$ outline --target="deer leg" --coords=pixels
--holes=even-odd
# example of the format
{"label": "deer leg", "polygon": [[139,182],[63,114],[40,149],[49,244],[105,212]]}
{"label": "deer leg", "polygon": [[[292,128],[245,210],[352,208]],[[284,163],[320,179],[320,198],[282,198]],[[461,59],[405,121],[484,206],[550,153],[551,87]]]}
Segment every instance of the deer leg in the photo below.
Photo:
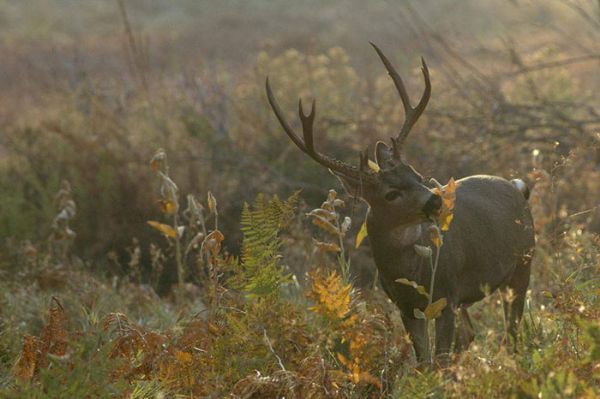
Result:
{"label": "deer leg", "polygon": [[430,362],[429,341],[427,326],[426,320],[423,320],[402,316],[403,323],[405,328],[408,333],[413,345],[418,364],[425,364]]}
{"label": "deer leg", "polygon": [[436,335],[435,339],[436,345],[436,359],[442,366],[448,363],[451,347],[454,338],[455,322],[455,313],[451,306],[447,306],[442,312],[442,313],[435,321],[435,327]]}
{"label": "deer leg", "polygon": [[511,349],[516,353],[517,350],[518,326],[523,313],[525,300],[530,278],[531,256],[518,263],[514,273],[506,287],[506,290],[503,296],[503,303],[507,337],[510,342]]}
{"label": "deer leg", "polygon": [[471,343],[474,339],[475,335],[473,326],[466,308],[461,306],[458,311],[458,328],[455,334],[454,352],[459,353],[467,349]]}

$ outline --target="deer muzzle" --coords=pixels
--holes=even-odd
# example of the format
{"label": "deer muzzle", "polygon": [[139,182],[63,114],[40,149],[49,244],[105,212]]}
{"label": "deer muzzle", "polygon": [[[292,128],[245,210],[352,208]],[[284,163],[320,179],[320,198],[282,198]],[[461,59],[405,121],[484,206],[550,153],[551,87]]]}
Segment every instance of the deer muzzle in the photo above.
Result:
{"label": "deer muzzle", "polygon": [[423,213],[429,218],[433,216],[437,216],[437,215],[441,209],[442,205],[442,199],[439,195],[435,194],[432,193],[431,195],[425,204],[423,208]]}

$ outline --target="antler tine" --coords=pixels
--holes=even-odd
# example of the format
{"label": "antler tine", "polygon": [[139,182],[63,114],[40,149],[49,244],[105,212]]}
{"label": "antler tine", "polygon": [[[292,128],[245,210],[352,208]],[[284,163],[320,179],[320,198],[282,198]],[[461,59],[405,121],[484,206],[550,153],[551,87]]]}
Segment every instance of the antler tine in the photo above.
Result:
{"label": "antler tine", "polygon": [[359,167],[360,171],[364,172],[368,171],[368,145],[367,147],[364,151],[360,152],[359,151],[360,165]]}
{"label": "antler tine", "polygon": [[[422,64],[422,71],[425,83],[425,88],[422,96],[417,106],[413,108],[412,106],[402,79],[386,56],[383,53],[375,44],[370,43],[374,48],[380,58],[393,81],[396,88],[401,98],[405,112],[405,121],[397,137],[397,143],[393,143],[400,150],[411,129],[425,109],[430,98],[431,92],[431,86],[428,68],[423,58],[421,58]],[[399,157],[399,150],[397,155]]]}
{"label": "antler tine", "polygon": [[304,143],[297,135],[288,123],[284,117],[279,105],[274,96],[269,82],[269,78],[267,76],[266,81],[266,89],[268,100],[276,116],[284,130],[291,140],[304,152],[309,153]]}
{"label": "antler tine", "polygon": [[303,129],[303,140],[297,135],[286,120],[277,101],[274,96],[267,76],[266,83],[266,89],[268,100],[276,116],[284,130],[290,139],[304,152],[322,165],[346,176],[360,180],[375,182],[375,176],[371,173],[366,173],[351,165],[317,152],[314,148],[313,131],[313,127],[315,115],[315,101],[313,100],[310,113],[306,116],[304,113],[301,100],[299,102],[299,115]]}
{"label": "antler tine", "polygon": [[313,99],[310,113],[307,115],[304,114],[301,98],[299,101],[299,116],[303,127],[303,131],[304,143],[307,150],[314,152],[313,130],[315,114],[316,100]]}

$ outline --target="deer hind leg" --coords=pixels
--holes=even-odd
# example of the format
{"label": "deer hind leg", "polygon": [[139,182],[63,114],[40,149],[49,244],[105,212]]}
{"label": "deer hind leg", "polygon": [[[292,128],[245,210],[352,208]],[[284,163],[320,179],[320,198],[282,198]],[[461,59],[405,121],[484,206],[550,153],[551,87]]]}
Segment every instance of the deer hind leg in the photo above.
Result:
{"label": "deer hind leg", "polygon": [[531,256],[519,261],[511,279],[506,286],[502,293],[503,299],[503,305],[505,318],[506,334],[511,350],[517,352],[518,327],[523,313],[526,295],[530,279],[531,261]]}
{"label": "deer hind leg", "polygon": [[466,307],[461,306],[458,310],[458,327],[455,333],[454,350],[457,353],[467,350],[473,340],[474,340],[475,336],[474,328],[470,318]]}

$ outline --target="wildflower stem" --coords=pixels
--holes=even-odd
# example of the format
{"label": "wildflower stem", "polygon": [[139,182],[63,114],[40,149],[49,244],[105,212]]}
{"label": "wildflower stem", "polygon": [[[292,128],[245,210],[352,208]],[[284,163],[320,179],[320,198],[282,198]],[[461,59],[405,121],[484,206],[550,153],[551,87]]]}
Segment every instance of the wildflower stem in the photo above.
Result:
{"label": "wildflower stem", "polygon": [[184,269],[181,251],[181,244],[179,234],[179,226],[177,213],[175,213],[173,217],[173,226],[176,232],[175,241],[175,252],[177,269],[178,279],[178,287],[181,292],[183,290],[184,280]]}

